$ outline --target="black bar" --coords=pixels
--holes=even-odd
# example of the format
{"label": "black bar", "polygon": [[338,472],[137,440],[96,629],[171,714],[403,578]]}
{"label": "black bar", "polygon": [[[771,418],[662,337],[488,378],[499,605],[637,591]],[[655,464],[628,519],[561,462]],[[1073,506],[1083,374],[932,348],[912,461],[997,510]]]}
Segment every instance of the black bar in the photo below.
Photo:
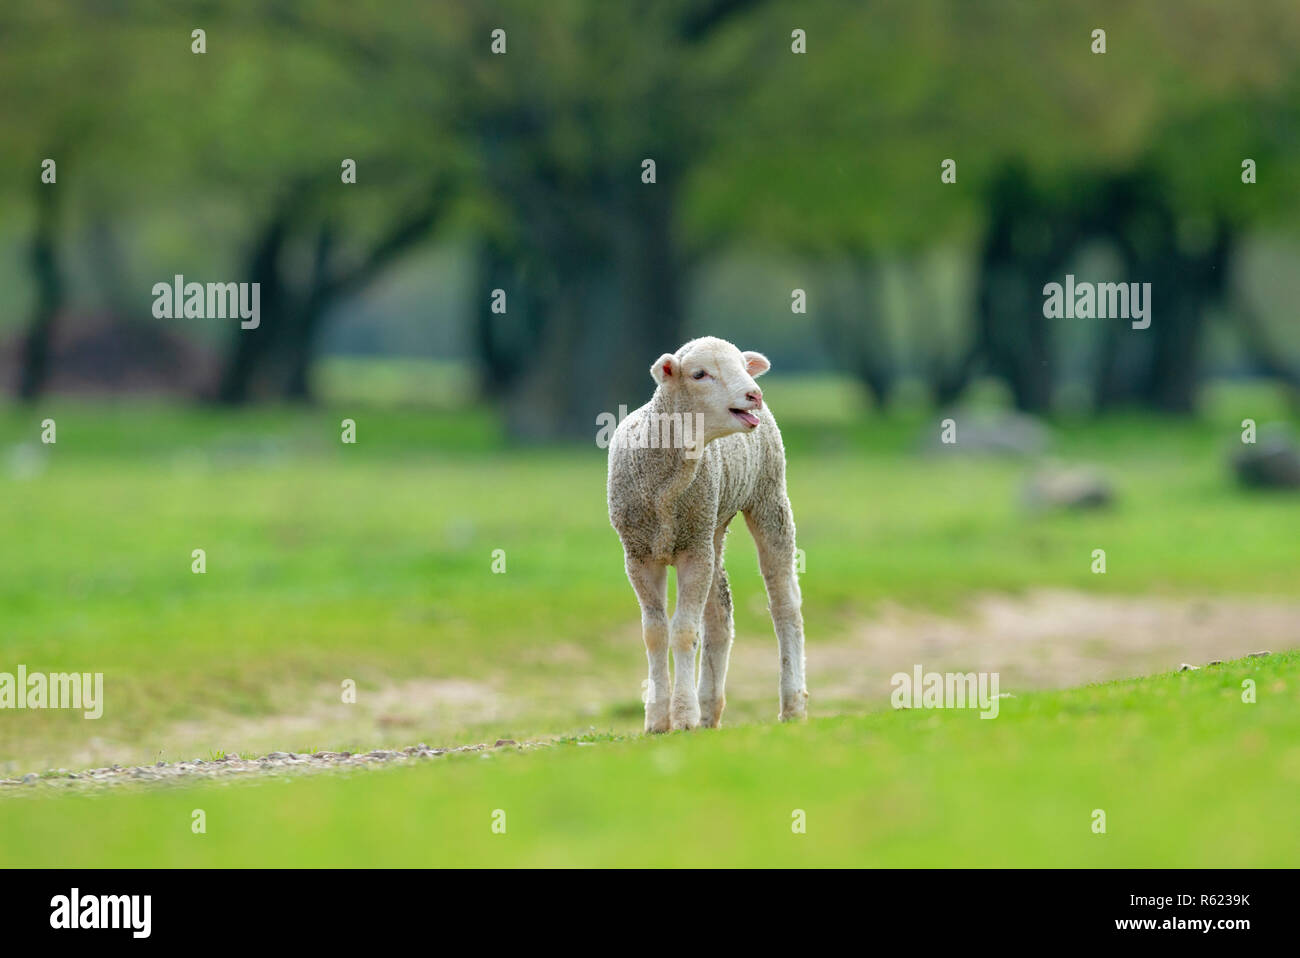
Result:
{"label": "black bar", "polygon": [[[623,870],[597,875],[587,871],[506,871],[318,870],[15,870],[1,873],[5,945],[31,940],[203,942],[224,940],[336,945],[348,940],[383,942],[399,932],[463,924],[485,944],[511,928],[545,934],[591,931],[612,920],[655,938],[642,909],[649,904],[656,924],[684,911],[726,937],[760,930],[764,936],[819,939],[828,932],[850,933],[866,950],[885,940],[1015,947],[1043,941],[1039,933],[1068,944],[1128,941],[1184,945],[1196,939],[1229,948],[1248,940],[1255,944],[1294,931],[1296,872],[1281,870],[911,870],[775,872],[758,870],[718,873]],[[75,887],[83,910],[99,908],[99,896],[149,896],[149,936],[136,939],[131,928],[51,928],[59,895],[70,902]]]}

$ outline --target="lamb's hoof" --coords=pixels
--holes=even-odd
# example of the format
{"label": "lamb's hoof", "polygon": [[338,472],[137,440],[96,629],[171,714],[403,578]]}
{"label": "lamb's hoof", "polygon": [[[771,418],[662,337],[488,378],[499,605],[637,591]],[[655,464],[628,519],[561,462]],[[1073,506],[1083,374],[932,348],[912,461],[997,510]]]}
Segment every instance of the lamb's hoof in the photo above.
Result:
{"label": "lamb's hoof", "polygon": [[701,707],[700,727],[709,728],[716,728],[720,727],[723,710],[725,703],[706,704],[702,702]]}
{"label": "lamb's hoof", "polygon": [[646,734],[660,734],[668,732],[670,729],[669,717],[666,711],[661,714],[655,715],[646,714],[644,729]]}
{"label": "lamb's hoof", "polygon": [[805,689],[793,695],[789,701],[782,703],[780,714],[780,722],[798,722],[807,721],[806,706],[808,694]]}
{"label": "lamb's hoof", "polygon": [[698,703],[674,702],[671,711],[671,727],[674,731],[695,729],[700,723],[700,711]]}

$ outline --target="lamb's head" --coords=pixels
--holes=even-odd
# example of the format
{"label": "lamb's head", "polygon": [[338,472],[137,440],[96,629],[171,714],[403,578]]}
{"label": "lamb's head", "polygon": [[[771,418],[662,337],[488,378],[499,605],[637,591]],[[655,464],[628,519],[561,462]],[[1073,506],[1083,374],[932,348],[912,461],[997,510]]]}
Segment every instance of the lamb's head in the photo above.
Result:
{"label": "lamb's head", "polygon": [[698,415],[705,442],[730,434],[753,430],[761,424],[757,412],[762,406],[762,393],[754,379],[770,369],[770,363],[762,354],[751,351],[743,352],[730,342],[714,337],[704,337],[687,342],[674,354],[664,354],[651,366],[651,373],[660,389],[671,396],[673,408]]}

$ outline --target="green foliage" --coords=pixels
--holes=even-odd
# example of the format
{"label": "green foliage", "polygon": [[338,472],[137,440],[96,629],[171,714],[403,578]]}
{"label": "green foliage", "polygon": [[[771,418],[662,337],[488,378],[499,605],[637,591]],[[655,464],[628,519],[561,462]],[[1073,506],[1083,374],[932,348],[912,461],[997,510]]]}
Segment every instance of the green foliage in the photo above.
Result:
{"label": "green foliage", "polygon": [[[1300,197],[1300,179],[1285,160],[1300,114],[1296,66],[1300,40],[1300,11],[1287,0],[1256,5],[1248,12],[1208,0],[1074,6],[1033,2],[916,0],[850,5],[829,0],[801,5],[797,13],[773,4],[745,25],[766,38],[742,107],[725,113],[708,162],[699,169],[688,207],[692,228],[706,235],[725,235],[744,222],[747,237],[821,253],[841,245],[893,248],[929,246],[950,237],[968,237],[981,220],[984,191],[1004,160],[1019,159],[1042,176],[1059,178],[1067,195],[1073,173],[1125,169],[1153,158],[1161,178],[1177,184],[1180,209],[1188,215],[1224,208],[1240,217],[1293,226]],[[1270,172],[1249,190],[1241,187],[1240,161],[1250,155]],[[795,25],[808,31],[808,54],[790,54],[789,33]],[[940,161],[958,160],[958,184],[940,186]],[[1091,53],[1091,30],[1107,30],[1107,53]]]}
{"label": "green foliage", "polygon": [[[136,0],[107,7],[54,0],[39,6],[9,5],[0,15],[0,86],[15,92],[0,104],[0,193],[22,196],[41,156],[63,149],[78,188],[135,211],[213,196],[264,198],[292,183],[336,184],[341,157],[357,158],[368,194],[397,195],[435,168],[458,167],[482,177],[481,140],[507,131],[519,165],[553,171],[557,185],[592,191],[609,185],[589,177],[594,164],[634,165],[647,155],[692,181],[686,220],[699,242],[738,235],[811,249],[831,242],[913,244],[966,233],[979,221],[981,187],[1007,157],[1020,157],[1042,172],[1128,166],[1150,156],[1192,207],[1211,203],[1283,224],[1294,221],[1300,181],[1282,162],[1296,123],[1300,13],[1286,0],[1254,4],[1248,14],[1212,0],[1112,3],[1100,12],[1031,2],[894,1],[869,5],[753,3],[697,39],[687,28],[709,4],[680,2],[636,6],[582,2],[338,4],[297,0],[271,8],[210,5],[192,12],[162,0]],[[1258,187],[1240,191],[1240,159],[1248,154],[1262,163]],[[939,161],[958,159],[958,187],[938,189]],[[488,54],[489,32],[499,25],[511,38],[504,58]],[[1108,53],[1090,53],[1090,31],[1100,24],[1108,30]],[[790,53],[790,31],[807,31],[809,53]],[[190,53],[190,31],[207,30],[208,53]]]}

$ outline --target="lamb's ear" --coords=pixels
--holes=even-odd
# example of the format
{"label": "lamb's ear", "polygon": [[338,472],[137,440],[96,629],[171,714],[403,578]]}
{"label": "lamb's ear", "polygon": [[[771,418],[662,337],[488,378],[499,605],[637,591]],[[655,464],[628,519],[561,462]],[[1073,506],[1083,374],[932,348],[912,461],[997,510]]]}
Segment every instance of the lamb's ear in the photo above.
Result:
{"label": "lamb's ear", "polygon": [[746,370],[751,376],[756,378],[769,370],[772,367],[769,361],[763,354],[753,351],[746,351],[741,354],[746,364]]}
{"label": "lamb's ear", "polygon": [[662,384],[671,379],[680,377],[681,369],[678,360],[671,354],[664,353],[650,368],[651,375],[657,383]]}

